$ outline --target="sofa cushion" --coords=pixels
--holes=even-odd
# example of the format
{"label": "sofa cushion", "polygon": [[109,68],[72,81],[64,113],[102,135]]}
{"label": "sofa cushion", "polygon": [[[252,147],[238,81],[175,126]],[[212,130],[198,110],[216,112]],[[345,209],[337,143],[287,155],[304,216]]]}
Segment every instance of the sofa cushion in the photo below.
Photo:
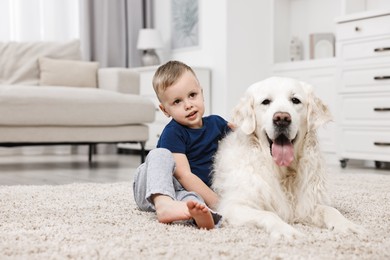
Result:
{"label": "sofa cushion", "polygon": [[8,42],[4,43],[0,42],[0,85],[18,84],[25,85],[38,85],[39,79],[39,75],[38,58],[43,56],[48,57],[62,59],[77,60],[81,59],[80,45],[78,40],[75,40],[63,43],[55,42]]}
{"label": "sofa cushion", "polygon": [[99,66],[98,62],[93,62],[81,61],[69,60],[53,59],[45,57],[41,57],[39,60],[40,78],[39,85],[48,86],[62,86],[85,87],[97,87],[97,71]]}
{"label": "sofa cushion", "polygon": [[138,124],[152,122],[155,116],[155,108],[152,102],[148,99],[137,95],[129,94],[123,94],[112,91],[93,88],[62,87],[46,86],[36,87],[32,86],[11,85],[13,86],[0,86],[0,125],[17,126],[97,126]]}

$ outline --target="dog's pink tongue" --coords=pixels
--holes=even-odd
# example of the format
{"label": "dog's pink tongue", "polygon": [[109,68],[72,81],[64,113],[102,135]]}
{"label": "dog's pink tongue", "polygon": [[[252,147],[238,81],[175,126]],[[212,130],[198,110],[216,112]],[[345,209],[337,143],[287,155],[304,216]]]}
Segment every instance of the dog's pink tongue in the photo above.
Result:
{"label": "dog's pink tongue", "polygon": [[280,166],[289,166],[290,164],[294,159],[294,153],[293,146],[291,142],[289,142],[282,145],[280,144],[273,143],[272,148],[272,156],[276,164]]}

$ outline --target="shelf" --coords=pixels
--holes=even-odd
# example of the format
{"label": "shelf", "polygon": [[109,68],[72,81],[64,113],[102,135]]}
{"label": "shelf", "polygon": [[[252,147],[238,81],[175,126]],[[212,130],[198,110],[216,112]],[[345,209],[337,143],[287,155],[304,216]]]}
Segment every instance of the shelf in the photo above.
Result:
{"label": "shelf", "polygon": [[363,19],[367,17],[380,16],[389,14],[390,10],[390,0],[296,0],[273,0],[273,57],[274,63],[282,63],[290,61],[290,44],[293,37],[297,38],[301,45],[301,60],[310,60],[310,34],[316,34],[330,33],[335,35],[336,29],[336,24],[353,20]]}
{"label": "shelf", "polygon": [[335,18],[341,16],[341,5],[340,0],[329,0],[325,1],[321,0],[302,0],[298,1],[292,0],[273,0],[273,14],[274,34],[273,38],[274,44],[274,63],[281,63],[290,61],[290,43],[293,37],[295,37],[301,42],[301,60],[310,60],[310,35],[328,33],[335,34],[336,25],[334,21]]}
{"label": "shelf", "polygon": [[336,18],[335,21],[335,23],[343,23],[358,20],[369,18],[377,17],[386,15],[390,14],[390,9],[386,9],[388,10],[380,10],[366,11],[352,14]]}
{"label": "shelf", "polygon": [[315,69],[329,67],[335,67],[337,63],[337,59],[335,57],[331,58],[327,58],[314,60],[306,60],[290,62],[285,62],[275,63],[273,67],[274,72],[275,71],[295,70],[308,69]]}

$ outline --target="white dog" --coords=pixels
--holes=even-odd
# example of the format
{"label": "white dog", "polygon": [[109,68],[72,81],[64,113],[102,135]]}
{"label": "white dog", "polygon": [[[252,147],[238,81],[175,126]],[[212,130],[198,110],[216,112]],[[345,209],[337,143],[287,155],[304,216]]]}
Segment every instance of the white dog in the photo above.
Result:
{"label": "white dog", "polygon": [[215,158],[213,184],[213,189],[221,196],[218,210],[225,218],[230,225],[253,225],[264,229],[270,233],[272,237],[283,237],[290,238],[301,234],[289,224],[297,222],[326,228],[337,231],[361,233],[361,228],[343,217],[337,209],[330,207],[326,189],[325,171],[317,140],[316,133],[317,128],[330,120],[331,116],[327,107],[314,94],[311,86],[305,83],[287,78],[274,77],[251,85],[235,109],[232,120],[238,128],[222,140]]}

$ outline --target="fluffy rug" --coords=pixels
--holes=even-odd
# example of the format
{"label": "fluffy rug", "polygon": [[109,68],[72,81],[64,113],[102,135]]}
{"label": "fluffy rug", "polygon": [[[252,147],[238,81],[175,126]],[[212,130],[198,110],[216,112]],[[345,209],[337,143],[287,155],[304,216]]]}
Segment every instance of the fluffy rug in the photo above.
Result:
{"label": "fluffy rug", "polygon": [[97,184],[75,184],[59,186],[0,186],[0,259],[174,259],[390,259],[390,176],[371,174],[343,174],[331,175],[330,191],[335,207],[351,220],[364,226],[369,232],[362,238],[351,234],[336,234],[327,230],[300,225],[294,225],[307,237],[290,242],[282,241],[272,242],[261,229],[224,227],[211,231],[199,230],[193,227],[177,224],[166,225],[157,223],[154,213],[139,212],[133,200],[131,183]]}

